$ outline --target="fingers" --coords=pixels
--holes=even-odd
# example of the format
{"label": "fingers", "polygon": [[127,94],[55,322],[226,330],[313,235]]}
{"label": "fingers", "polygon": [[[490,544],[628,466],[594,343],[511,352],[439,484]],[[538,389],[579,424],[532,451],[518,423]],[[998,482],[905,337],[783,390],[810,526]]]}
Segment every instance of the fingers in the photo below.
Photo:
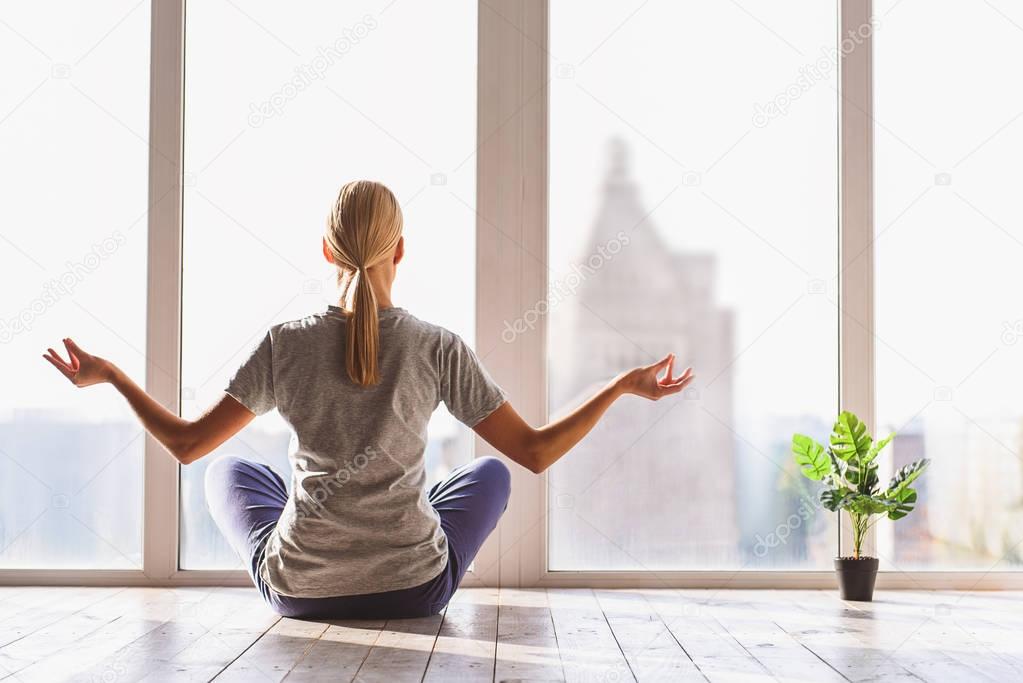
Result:
{"label": "fingers", "polygon": [[59,354],[51,349],[47,349],[43,357],[50,361],[58,363],[66,368],[71,369],[71,366],[62,359]]}
{"label": "fingers", "polygon": [[673,386],[678,383],[685,380],[693,378],[693,367],[687,367],[683,373],[668,382],[668,386]]}
{"label": "fingers", "polygon": [[691,368],[687,368],[685,372],[678,378],[669,383],[662,383],[658,385],[658,398],[676,394],[680,392],[692,383],[695,378]]}
{"label": "fingers", "polygon": [[680,376],[674,378],[674,362],[676,358],[675,353],[668,353],[665,357],[655,363],[643,368],[643,383],[648,382],[650,377],[648,373],[653,372],[654,387],[645,389],[641,394],[655,401],[664,396],[675,394],[681,391],[692,382],[695,377],[692,367],[687,367]]}
{"label": "fingers", "polygon": [[80,366],[80,362],[78,356],[81,350],[77,346],[70,338],[65,338],[63,342],[68,353],[70,361],[70,365],[72,369],[77,371]]}
{"label": "fingers", "polygon": [[[75,373],[72,369],[68,367],[57,357],[44,354],[43,357],[49,362],[69,380],[73,381]],[[52,350],[49,351],[53,354]]]}
{"label": "fingers", "polygon": [[663,377],[659,378],[658,381],[660,384],[664,384],[671,383],[672,381],[673,366],[675,358],[674,354],[669,354],[667,366],[664,373]]}
{"label": "fingers", "polygon": [[671,362],[673,358],[673,354],[669,353],[662,359],[658,361],[649,367],[656,369],[659,375],[660,370],[667,366]]}

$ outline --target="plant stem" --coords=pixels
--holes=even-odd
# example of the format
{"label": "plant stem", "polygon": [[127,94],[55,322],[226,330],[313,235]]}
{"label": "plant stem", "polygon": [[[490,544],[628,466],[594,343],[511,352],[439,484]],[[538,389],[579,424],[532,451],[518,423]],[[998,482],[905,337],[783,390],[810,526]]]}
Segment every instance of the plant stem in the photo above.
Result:
{"label": "plant stem", "polygon": [[870,516],[850,513],[849,514],[853,529],[854,560],[860,558],[862,542],[866,533],[869,528]]}

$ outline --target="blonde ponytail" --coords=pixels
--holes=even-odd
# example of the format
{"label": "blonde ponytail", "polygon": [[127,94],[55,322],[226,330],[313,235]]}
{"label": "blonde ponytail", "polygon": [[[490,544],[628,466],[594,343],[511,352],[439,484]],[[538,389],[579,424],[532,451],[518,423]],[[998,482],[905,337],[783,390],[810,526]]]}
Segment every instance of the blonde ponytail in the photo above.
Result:
{"label": "blonde ponytail", "polygon": [[379,325],[377,296],[367,275],[368,270],[391,256],[401,237],[403,222],[402,214],[396,198],[384,185],[370,181],[355,181],[343,185],[329,218],[325,238],[338,270],[339,284],[343,285],[341,301],[348,314],[345,359],[346,372],[354,383],[361,386],[379,384],[378,357]]}

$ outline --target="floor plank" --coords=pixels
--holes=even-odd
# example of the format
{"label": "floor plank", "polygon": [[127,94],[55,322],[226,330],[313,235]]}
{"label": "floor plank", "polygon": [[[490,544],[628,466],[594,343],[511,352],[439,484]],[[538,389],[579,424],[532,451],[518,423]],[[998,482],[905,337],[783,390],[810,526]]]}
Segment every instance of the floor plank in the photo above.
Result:
{"label": "floor plank", "polygon": [[[280,619],[265,606],[256,592],[250,588],[222,588],[217,594],[222,602],[204,603],[167,627],[172,637],[189,642],[176,652],[170,651],[154,659],[140,680],[150,683],[157,681],[210,681],[241,655]],[[191,628],[198,628],[202,633],[192,641],[186,635]],[[228,607],[226,612],[221,611],[220,604]]]}
{"label": "floor plank", "polygon": [[641,683],[656,681],[703,682],[707,680],[655,610],[650,605],[641,593],[629,591],[598,591],[595,596],[637,680]]}
{"label": "floor plank", "polygon": [[278,621],[248,649],[217,676],[216,680],[226,683],[237,681],[265,680],[270,681],[281,681],[288,675],[327,629],[330,624],[318,622],[283,618]]}
{"label": "floor plank", "polygon": [[[878,596],[870,603],[844,602],[849,608],[862,615],[865,620],[873,621],[890,636],[896,645],[889,657],[925,681],[991,681],[1018,680],[1011,667],[973,646],[972,637],[961,631],[953,643],[936,631],[936,619],[942,599],[937,593],[928,591],[901,591]],[[969,648],[960,652],[956,648]]]}
{"label": "floor plank", "polygon": [[691,658],[702,674],[713,683],[723,683],[735,681],[763,681],[774,680],[766,668],[754,657],[712,616],[706,603],[714,598],[715,593],[711,591],[693,591],[647,590],[642,592],[649,604],[661,617],[672,634]]}
{"label": "floor plank", "polygon": [[919,591],[885,591],[872,603],[843,602],[833,591],[467,589],[460,591],[442,616],[410,620],[314,622],[280,618],[270,611],[251,588],[0,588],[0,677],[19,683],[38,681],[328,681],[591,681],[603,683],[662,681],[756,682],[760,681],[929,683],[1023,680],[1023,594]]}
{"label": "floor plank", "polygon": [[313,644],[287,677],[288,681],[317,682],[353,681],[387,622],[381,621],[343,621],[331,622],[329,626]]}
{"label": "floor plank", "polygon": [[577,681],[636,681],[635,677],[612,630],[592,591],[588,589],[548,590],[548,597],[566,680],[571,683]]}
{"label": "floor plank", "polygon": [[559,645],[549,604],[547,592],[541,589],[531,589],[527,590],[503,588],[499,592],[499,609],[495,672],[494,681],[565,681],[565,673],[559,652]]}
{"label": "floor plank", "polygon": [[122,613],[67,645],[36,661],[17,672],[17,679],[26,683],[33,681],[43,682],[65,680],[73,677],[84,679],[89,677],[82,672],[92,671],[99,676],[124,675],[135,660],[131,659],[131,644],[159,630],[162,625],[174,620],[183,610],[187,610],[209,594],[209,589],[150,589],[140,594],[129,593],[121,597],[127,600],[134,599]]}
{"label": "floor plank", "polygon": [[498,591],[494,589],[461,590],[448,605],[424,680],[431,683],[449,681],[491,682],[494,678],[494,669],[498,622]]}
{"label": "floor plank", "polygon": [[119,588],[59,588],[55,589],[41,588],[39,594],[13,598],[16,602],[11,605],[11,610],[4,618],[0,619],[0,651],[12,643],[61,620],[83,608],[115,595],[123,590]]}
{"label": "floor plank", "polygon": [[[0,650],[0,670],[13,675],[45,657],[53,655],[105,625],[119,618],[139,604],[139,598],[134,592],[123,589],[85,589],[80,597],[70,597],[35,615],[29,615],[24,619],[18,619],[13,629],[20,632],[16,638],[9,640]],[[139,589],[146,591],[144,600],[157,593],[160,589]]]}
{"label": "floor plank", "polygon": [[[172,661],[209,634],[210,630],[240,611],[244,613],[246,608],[258,603],[250,591],[227,588],[196,588],[180,590],[173,608],[164,620],[135,638],[131,638],[130,620],[118,620],[95,634],[96,640],[89,644],[87,639],[80,642],[90,645],[91,656],[78,661],[79,679],[95,681],[115,679],[120,682],[137,681],[149,676],[151,680],[160,673],[169,679],[175,673]],[[244,649],[240,647],[232,656],[221,663],[200,680],[207,680]],[[177,672],[178,679],[188,678],[184,672]],[[119,631],[123,634],[123,638],[116,637]],[[251,643],[251,638],[246,641],[245,646]],[[66,657],[74,655],[69,651]]]}
{"label": "floor plank", "polygon": [[708,604],[709,612],[735,639],[747,651],[778,681],[812,681],[822,683],[848,680],[834,668],[790,635],[768,615],[757,610],[763,591],[729,591],[720,594]]}
{"label": "floor plank", "polygon": [[924,679],[890,656],[899,644],[889,638],[889,632],[878,630],[874,622],[860,618],[860,614],[844,605],[832,591],[783,591],[764,593],[769,597],[758,608],[758,612],[776,623],[793,638],[849,680],[857,682],[879,680],[907,683],[920,683]]}
{"label": "floor plank", "polygon": [[421,681],[425,675],[444,617],[444,614],[418,619],[388,620],[356,675],[356,680],[367,683],[398,683]]}

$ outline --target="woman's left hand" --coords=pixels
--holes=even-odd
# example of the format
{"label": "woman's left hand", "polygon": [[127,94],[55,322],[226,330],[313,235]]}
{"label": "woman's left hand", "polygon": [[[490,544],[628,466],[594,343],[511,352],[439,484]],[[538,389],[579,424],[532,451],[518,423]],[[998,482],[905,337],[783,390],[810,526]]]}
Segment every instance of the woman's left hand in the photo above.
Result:
{"label": "woman's left hand", "polygon": [[615,383],[623,392],[636,395],[651,400],[656,401],[666,396],[679,393],[693,381],[694,375],[691,367],[687,368],[680,376],[674,377],[673,372],[675,356],[670,353],[661,360],[653,364],[636,368],[623,374],[616,378]]}
{"label": "woman's left hand", "polygon": [[54,349],[49,348],[43,357],[48,361],[70,381],[79,388],[110,381],[112,374],[112,365],[105,359],[89,354],[76,345],[70,338],[65,338],[63,342],[69,356],[69,361],[64,361]]}

